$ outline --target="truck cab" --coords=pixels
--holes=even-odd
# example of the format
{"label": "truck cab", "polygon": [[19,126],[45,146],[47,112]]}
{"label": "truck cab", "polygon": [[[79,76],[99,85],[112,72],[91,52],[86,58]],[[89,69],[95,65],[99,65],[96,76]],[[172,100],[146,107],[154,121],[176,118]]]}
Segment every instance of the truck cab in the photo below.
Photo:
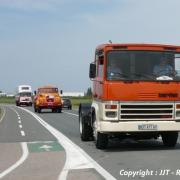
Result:
{"label": "truck cab", "polygon": [[42,86],[44,87],[40,87],[33,93],[35,94],[34,101],[34,111],[40,113],[42,109],[51,109],[53,113],[54,112],[58,112],[61,113],[62,109],[62,102],[60,94],[57,87],[53,86]]}
{"label": "truck cab", "polygon": [[96,47],[94,62],[90,64],[90,69],[89,76],[93,83],[92,94],[93,101],[91,105],[80,104],[79,109],[79,123],[81,139],[84,140],[88,140],[94,138],[95,142],[97,148],[102,149],[107,148],[109,137],[118,137],[121,139],[126,137],[130,137],[136,139],[144,139],[157,138],[161,135],[164,145],[167,146],[172,147],[176,145],[177,140],[180,129],[180,46],[153,44],[104,44]]}

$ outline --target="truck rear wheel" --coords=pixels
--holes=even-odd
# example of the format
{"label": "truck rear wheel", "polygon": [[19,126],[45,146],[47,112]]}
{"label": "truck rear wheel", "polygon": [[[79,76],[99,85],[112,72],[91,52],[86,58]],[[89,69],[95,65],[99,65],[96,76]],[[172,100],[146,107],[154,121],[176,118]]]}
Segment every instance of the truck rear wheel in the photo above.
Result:
{"label": "truck rear wheel", "polygon": [[178,136],[178,132],[165,132],[161,134],[163,142],[164,145],[168,147],[174,147],[176,145]]}
{"label": "truck rear wheel", "polygon": [[92,129],[90,125],[85,121],[85,118],[82,114],[82,112],[80,112],[79,117],[79,126],[80,136],[82,141],[89,141],[92,137]]}

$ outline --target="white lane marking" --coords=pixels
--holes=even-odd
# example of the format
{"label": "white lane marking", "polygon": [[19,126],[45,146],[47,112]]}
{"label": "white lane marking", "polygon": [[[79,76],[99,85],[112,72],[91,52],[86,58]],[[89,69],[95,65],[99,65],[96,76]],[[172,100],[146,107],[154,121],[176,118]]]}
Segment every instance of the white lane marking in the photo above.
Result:
{"label": "white lane marking", "polygon": [[11,107],[11,108],[17,115],[19,120],[18,123],[20,124],[19,127],[21,129],[20,134],[21,132],[21,136],[25,136],[25,132],[22,130],[21,119],[19,114],[15,109]]}
{"label": "white lane marking", "polygon": [[3,110],[3,113],[1,117],[0,122],[0,124],[5,116],[6,112],[6,111],[4,107],[3,106],[2,112]]}
{"label": "white lane marking", "polygon": [[22,144],[21,142],[21,146],[22,148],[23,154],[19,160],[13,165],[1,173],[0,174],[0,179],[1,179],[5,176],[10,173],[15,169],[22,164],[23,164],[23,163],[27,158],[29,154],[28,147],[27,148],[27,143],[23,142]]}
{"label": "white lane marking", "polygon": [[66,162],[64,167],[59,176],[58,180],[66,180],[68,172],[71,169],[78,169],[93,168],[97,170],[105,179],[112,180],[116,180],[113,176],[102,167],[94,160],[82,149],[74,143],[72,141],[59,131],[47,123],[41,118],[34,113],[26,109],[22,108],[20,108],[29,113],[52,134],[57,138],[59,142],[64,148],[66,152]]}
{"label": "white lane marking", "polygon": [[20,116],[19,113],[13,108],[11,106],[10,109],[12,109],[17,115],[19,120]]}
{"label": "white lane marking", "polygon": [[75,116],[80,116],[78,115],[73,113],[65,112],[63,110],[63,114],[64,113]]}
{"label": "white lane marking", "polygon": [[18,127],[22,129],[22,125],[18,125],[20,126]]}
{"label": "white lane marking", "polygon": [[25,136],[25,133],[22,129],[21,132],[21,136]]}

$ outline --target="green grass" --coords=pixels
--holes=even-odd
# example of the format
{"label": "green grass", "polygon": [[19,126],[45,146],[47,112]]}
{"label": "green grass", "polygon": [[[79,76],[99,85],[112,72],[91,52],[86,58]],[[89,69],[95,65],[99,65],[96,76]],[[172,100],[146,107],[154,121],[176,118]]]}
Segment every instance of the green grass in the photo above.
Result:
{"label": "green grass", "polygon": [[0,103],[6,103],[11,104],[15,104],[15,97],[0,97]]}
{"label": "green grass", "polygon": [[91,103],[92,101],[91,97],[72,97],[70,98],[73,106],[73,108],[78,108],[79,104],[82,103]]}

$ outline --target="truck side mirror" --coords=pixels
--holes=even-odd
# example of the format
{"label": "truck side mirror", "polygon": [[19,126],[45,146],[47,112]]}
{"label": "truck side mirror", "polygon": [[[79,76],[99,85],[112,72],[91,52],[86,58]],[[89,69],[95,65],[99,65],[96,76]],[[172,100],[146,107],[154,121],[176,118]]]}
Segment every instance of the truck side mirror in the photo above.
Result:
{"label": "truck side mirror", "polygon": [[63,90],[60,90],[60,94],[63,94]]}
{"label": "truck side mirror", "polygon": [[90,64],[89,73],[89,78],[92,79],[96,77],[96,64],[92,63]]}
{"label": "truck side mirror", "polygon": [[38,92],[34,91],[34,95],[38,94],[36,93]]}

